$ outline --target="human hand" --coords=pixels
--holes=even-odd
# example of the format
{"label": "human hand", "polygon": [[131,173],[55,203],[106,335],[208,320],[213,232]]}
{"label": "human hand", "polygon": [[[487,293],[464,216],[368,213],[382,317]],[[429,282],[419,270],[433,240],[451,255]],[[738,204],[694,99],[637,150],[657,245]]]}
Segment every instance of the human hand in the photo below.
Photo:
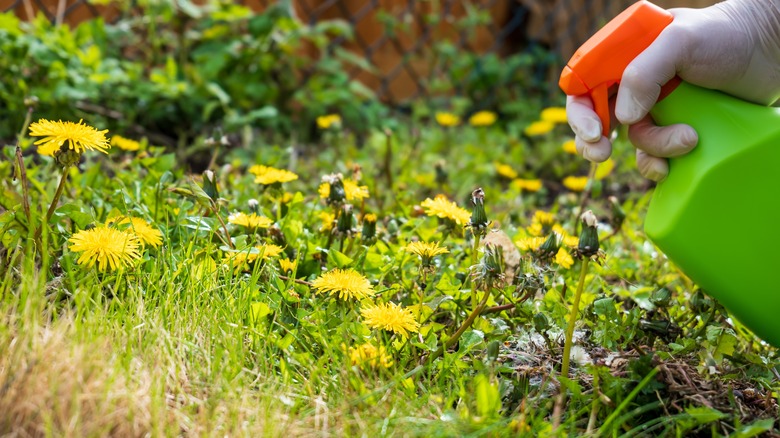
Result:
{"label": "human hand", "polygon": [[[629,138],[636,148],[637,164],[641,174],[650,179],[660,182],[668,173],[668,158],[683,155],[695,147],[699,137],[691,126],[679,124],[662,127],[656,126],[649,112],[658,99],[662,86],[677,75],[686,82],[708,88],[720,90],[747,101],[767,105],[780,98],[780,0],[732,0],[704,9],[671,9],[674,20],[653,43],[630,63],[625,70],[616,95],[611,97],[610,106],[613,120],[628,125]],[[603,162],[611,155],[612,145],[609,139],[602,135],[602,125],[588,96],[569,96],[567,102],[567,117],[574,132],[577,151],[585,158],[594,162]]]}

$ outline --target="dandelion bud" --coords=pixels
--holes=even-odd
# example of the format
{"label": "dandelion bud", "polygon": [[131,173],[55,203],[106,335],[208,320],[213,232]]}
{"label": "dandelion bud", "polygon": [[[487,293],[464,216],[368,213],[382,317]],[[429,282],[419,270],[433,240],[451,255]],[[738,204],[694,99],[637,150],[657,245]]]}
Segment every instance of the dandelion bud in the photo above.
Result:
{"label": "dandelion bud", "polygon": [[373,244],[376,240],[376,226],[377,218],[375,214],[367,214],[363,216],[363,219],[361,237],[361,241],[366,244]]}
{"label": "dandelion bud", "polygon": [[502,284],[504,280],[504,268],[503,251],[501,247],[490,244],[484,245],[484,254],[479,263],[471,268],[473,271],[472,275],[474,276],[475,282],[489,288],[490,287],[498,286]]}
{"label": "dandelion bud", "polygon": [[346,199],[346,193],[344,187],[342,175],[339,173],[334,173],[336,174],[327,175],[322,178],[323,182],[329,185],[329,190],[326,202],[330,205],[338,205],[343,203]]}
{"label": "dandelion bud", "polygon": [[599,251],[599,243],[597,227],[597,219],[590,209],[581,215],[581,219],[583,223],[583,229],[580,236],[578,248],[578,253],[586,257],[596,256]]}
{"label": "dandelion bud", "polygon": [[24,99],[24,105],[28,108],[36,108],[39,102],[39,98],[36,96],[29,96]]}
{"label": "dandelion bud", "polygon": [[475,235],[484,235],[489,224],[484,207],[484,191],[480,188],[478,188],[472,192],[472,200],[473,206],[471,218],[469,225],[472,229]]}
{"label": "dandelion bud", "polygon": [[352,230],[353,214],[353,208],[350,204],[345,204],[342,208],[342,210],[338,217],[337,224],[337,232],[341,234],[350,234],[354,231]]}
{"label": "dandelion bud", "polygon": [[611,224],[614,230],[616,231],[620,230],[624,221],[626,217],[626,214],[618,200],[615,196],[609,196],[608,200],[611,206],[612,217]]}
{"label": "dandelion bud", "polygon": [[539,333],[544,333],[549,327],[549,321],[545,314],[541,313],[536,313],[533,317],[533,322],[535,330]]}
{"label": "dandelion bud", "polygon": [[663,287],[651,293],[650,302],[658,308],[663,308],[668,307],[671,301],[672,295],[671,291],[665,287]]}
{"label": "dandelion bud", "polygon": [[558,252],[561,246],[562,237],[556,232],[552,232],[544,242],[539,248],[537,252],[540,259],[545,260],[549,260],[553,258]]}
{"label": "dandelion bud", "polygon": [[216,177],[213,171],[207,169],[203,174],[203,190],[211,199],[215,201],[219,198],[219,194],[217,186]]}
{"label": "dandelion bud", "polygon": [[435,165],[435,182],[439,185],[443,185],[447,183],[448,179],[448,174],[445,168],[445,161],[438,161]]}
{"label": "dandelion bud", "polygon": [[56,162],[63,168],[67,168],[78,164],[81,157],[81,153],[76,150],[69,149],[66,142],[59,151],[57,151],[54,155]]}
{"label": "dandelion bud", "polygon": [[253,198],[254,199],[250,199],[247,203],[249,209],[252,213],[259,214],[259,201]]}
{"label": "dandelion bud", "polygon": [[487,350],[487,357],[488,361],[492,363],[496,361],[499,355],[500,347],[500,342],[496,340],[492,340],[488,345]]}

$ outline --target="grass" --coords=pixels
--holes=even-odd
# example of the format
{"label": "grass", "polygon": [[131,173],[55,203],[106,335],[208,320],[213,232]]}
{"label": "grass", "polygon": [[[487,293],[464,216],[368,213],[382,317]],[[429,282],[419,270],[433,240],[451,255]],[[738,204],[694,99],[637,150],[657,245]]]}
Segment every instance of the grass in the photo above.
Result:
{"label": "grass", "polygon": [[[21,184],[4,177],[0,202],[0,273],[0,431],[21,436],[99,436],[182,435],[229,436],[390,435],[417,436],[608,435],[716,433],[771,431],[777,414],[777,351],[758,341],[655,251],[639,231],[648,196],[630,164],[620,162],[631,151],[624,141],[618,149],[615,170],[592,184],[586,205],[598,215],[605,261],[582,270],[580,260],[565,264],[541,260],[534,250],[518,250],[517,242],[533,235],[536,210],[550,211],[560,228],[573,236],[584,195],[560,184],[565,176],[589,173],[587,164],[559,149],[567,135],[564,127],[533,138],[503,128],[446,130],[429,125],[417,137],[377,134],[359,146],[347,132],[324,136],[320,146],[297,147],[256,137],[214,152],[218,197],[202,193],[200,177],[188,175],[162,147],[136,152],[86,153],[78,169],[72,170],[49,227],[43,227],[41,248],[30,238],[59,183],[59,170],[51,159],[25,152],[32,210],[29,224],[21,208]],[[145,246],[142,257],[127,269],[103,272],[79,264],[66,239],[118,213],[142,217],[163,233],[161,247]],[[353,268],[370,281],[377,295],[369,301],[398,303],[422,320],[420,333],[407,337],[366,326],[359,312],[364,304],[317,293],[309,286],[319,275],[335,268]],[[419,204],[441,192],[464,208],[473,189],[483,187],[487,216],[502,234],[488,233],[477,254],[469,231],[428,216]],[[371,197],[353,203],[354,217],[343,234],[333,235],[320,215],[337,211],[316,193],[322,176],[336,171],[365,184]],[[570,304],[581,277],[583,288],[569,378],[560,376],[564,335],[569,320]],[[261,243],[283,246],[284,254],[237,268],[224,258],[234,251],[225,243],[228,233],[239,252]],[[246,169],[256,163],[294,170],[300,179],[275,187],[257,185]],[[258,199],[259,213],[275,220],[272,228],[252,230],[224,222],[231,211],[250,212],[249,199]],[[434,258],[430,269],[403,248],[414,240],[439,243],[450,251]],[[521,192],[497,172],[497,163],[511,165],[522,178],[542,178],[544,186],[539,192]],[[353,359],[349,349],[366,343],[385,348],[393,364],[387,367]],[[463,327],[473,309],[472,291],[489,279],[494,287],[482,315]],[[361,241],[358,231],[364,212],[378,215],[377,241]],[[616,227],[606,196],[617,195],[627,216],[620,229]],[[484,259],[485,243],[503,248],[501,262]],[[278,258],[298,260],[294,272],[281,271]],[[379,155],[392,176],[375,166]],[[566,403],[555,406],[562,390],[568,395]],[[5,161],[0,171],[6,177],[11,169]]]}

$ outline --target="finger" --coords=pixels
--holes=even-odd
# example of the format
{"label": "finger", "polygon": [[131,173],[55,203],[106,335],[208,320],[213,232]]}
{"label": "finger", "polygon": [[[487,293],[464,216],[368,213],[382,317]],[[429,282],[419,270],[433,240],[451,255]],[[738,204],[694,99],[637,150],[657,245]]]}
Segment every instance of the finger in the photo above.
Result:
{"label": "finger", "polygon": [[629,139],[634,146],[642,150],[655,157],[676,157],[688,153],[695,147],[698,142],[698,136],[696,132],[692,127],[682,124],[676,124],[663,127],[656,126],[651,117],[647,115],[634,124],[629,126],[628,133]]}
{"label": "finger", "polygon": [[647,178],[657,182],[663,180],[668,175],[669,169],[667,159],[655,157],[642,150],[638,149],[636,151],[637,167],[642,175]]}
{"label": "finger", "polygon": [[577,135],[575,138],[575,144],[578,154],[589,161],[598,163],[606,161],[610,157],[612,150],[612,144],[606,137],[600,136],[599,140],[595,142],[587,142]]}
{"label": "finger", "polygon": [[566,108],[568,121],[572,129],[577,136],[588,142],[596,142],[601,138],[602,124],[599,118],[593,109],[593,104],[588,96],[568,96]]}
{"label": "finger", "polygon": [[681,56],[680,43],[673,40],[674,32],[667,28],[655,41],[629,64],[624,71],[618,92],[616,107],[616,117],[624,124],[632,124],[637,122],[645,116],[656,103],[662,86],[675,76]]}

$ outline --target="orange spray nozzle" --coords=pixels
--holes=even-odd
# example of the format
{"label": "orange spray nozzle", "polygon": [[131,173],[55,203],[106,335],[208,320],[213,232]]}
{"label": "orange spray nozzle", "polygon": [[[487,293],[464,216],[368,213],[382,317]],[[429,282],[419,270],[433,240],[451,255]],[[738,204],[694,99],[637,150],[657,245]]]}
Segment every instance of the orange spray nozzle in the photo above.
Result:
{"label": "orange spray nozzle", "polygon": [[611,86],[620,82],[625,69],[632,60],[648,47],[673,20],[673,16],[667,11],[644,0],[636,3],[621,13],[595,34],[577,50],[562,72],[559,83],[560,88],[568,95],[589,95],[593,103],[595,111],[601,120],[604,136],[608,135],[610,130],[610,117],[608,103],[608,91]]}

